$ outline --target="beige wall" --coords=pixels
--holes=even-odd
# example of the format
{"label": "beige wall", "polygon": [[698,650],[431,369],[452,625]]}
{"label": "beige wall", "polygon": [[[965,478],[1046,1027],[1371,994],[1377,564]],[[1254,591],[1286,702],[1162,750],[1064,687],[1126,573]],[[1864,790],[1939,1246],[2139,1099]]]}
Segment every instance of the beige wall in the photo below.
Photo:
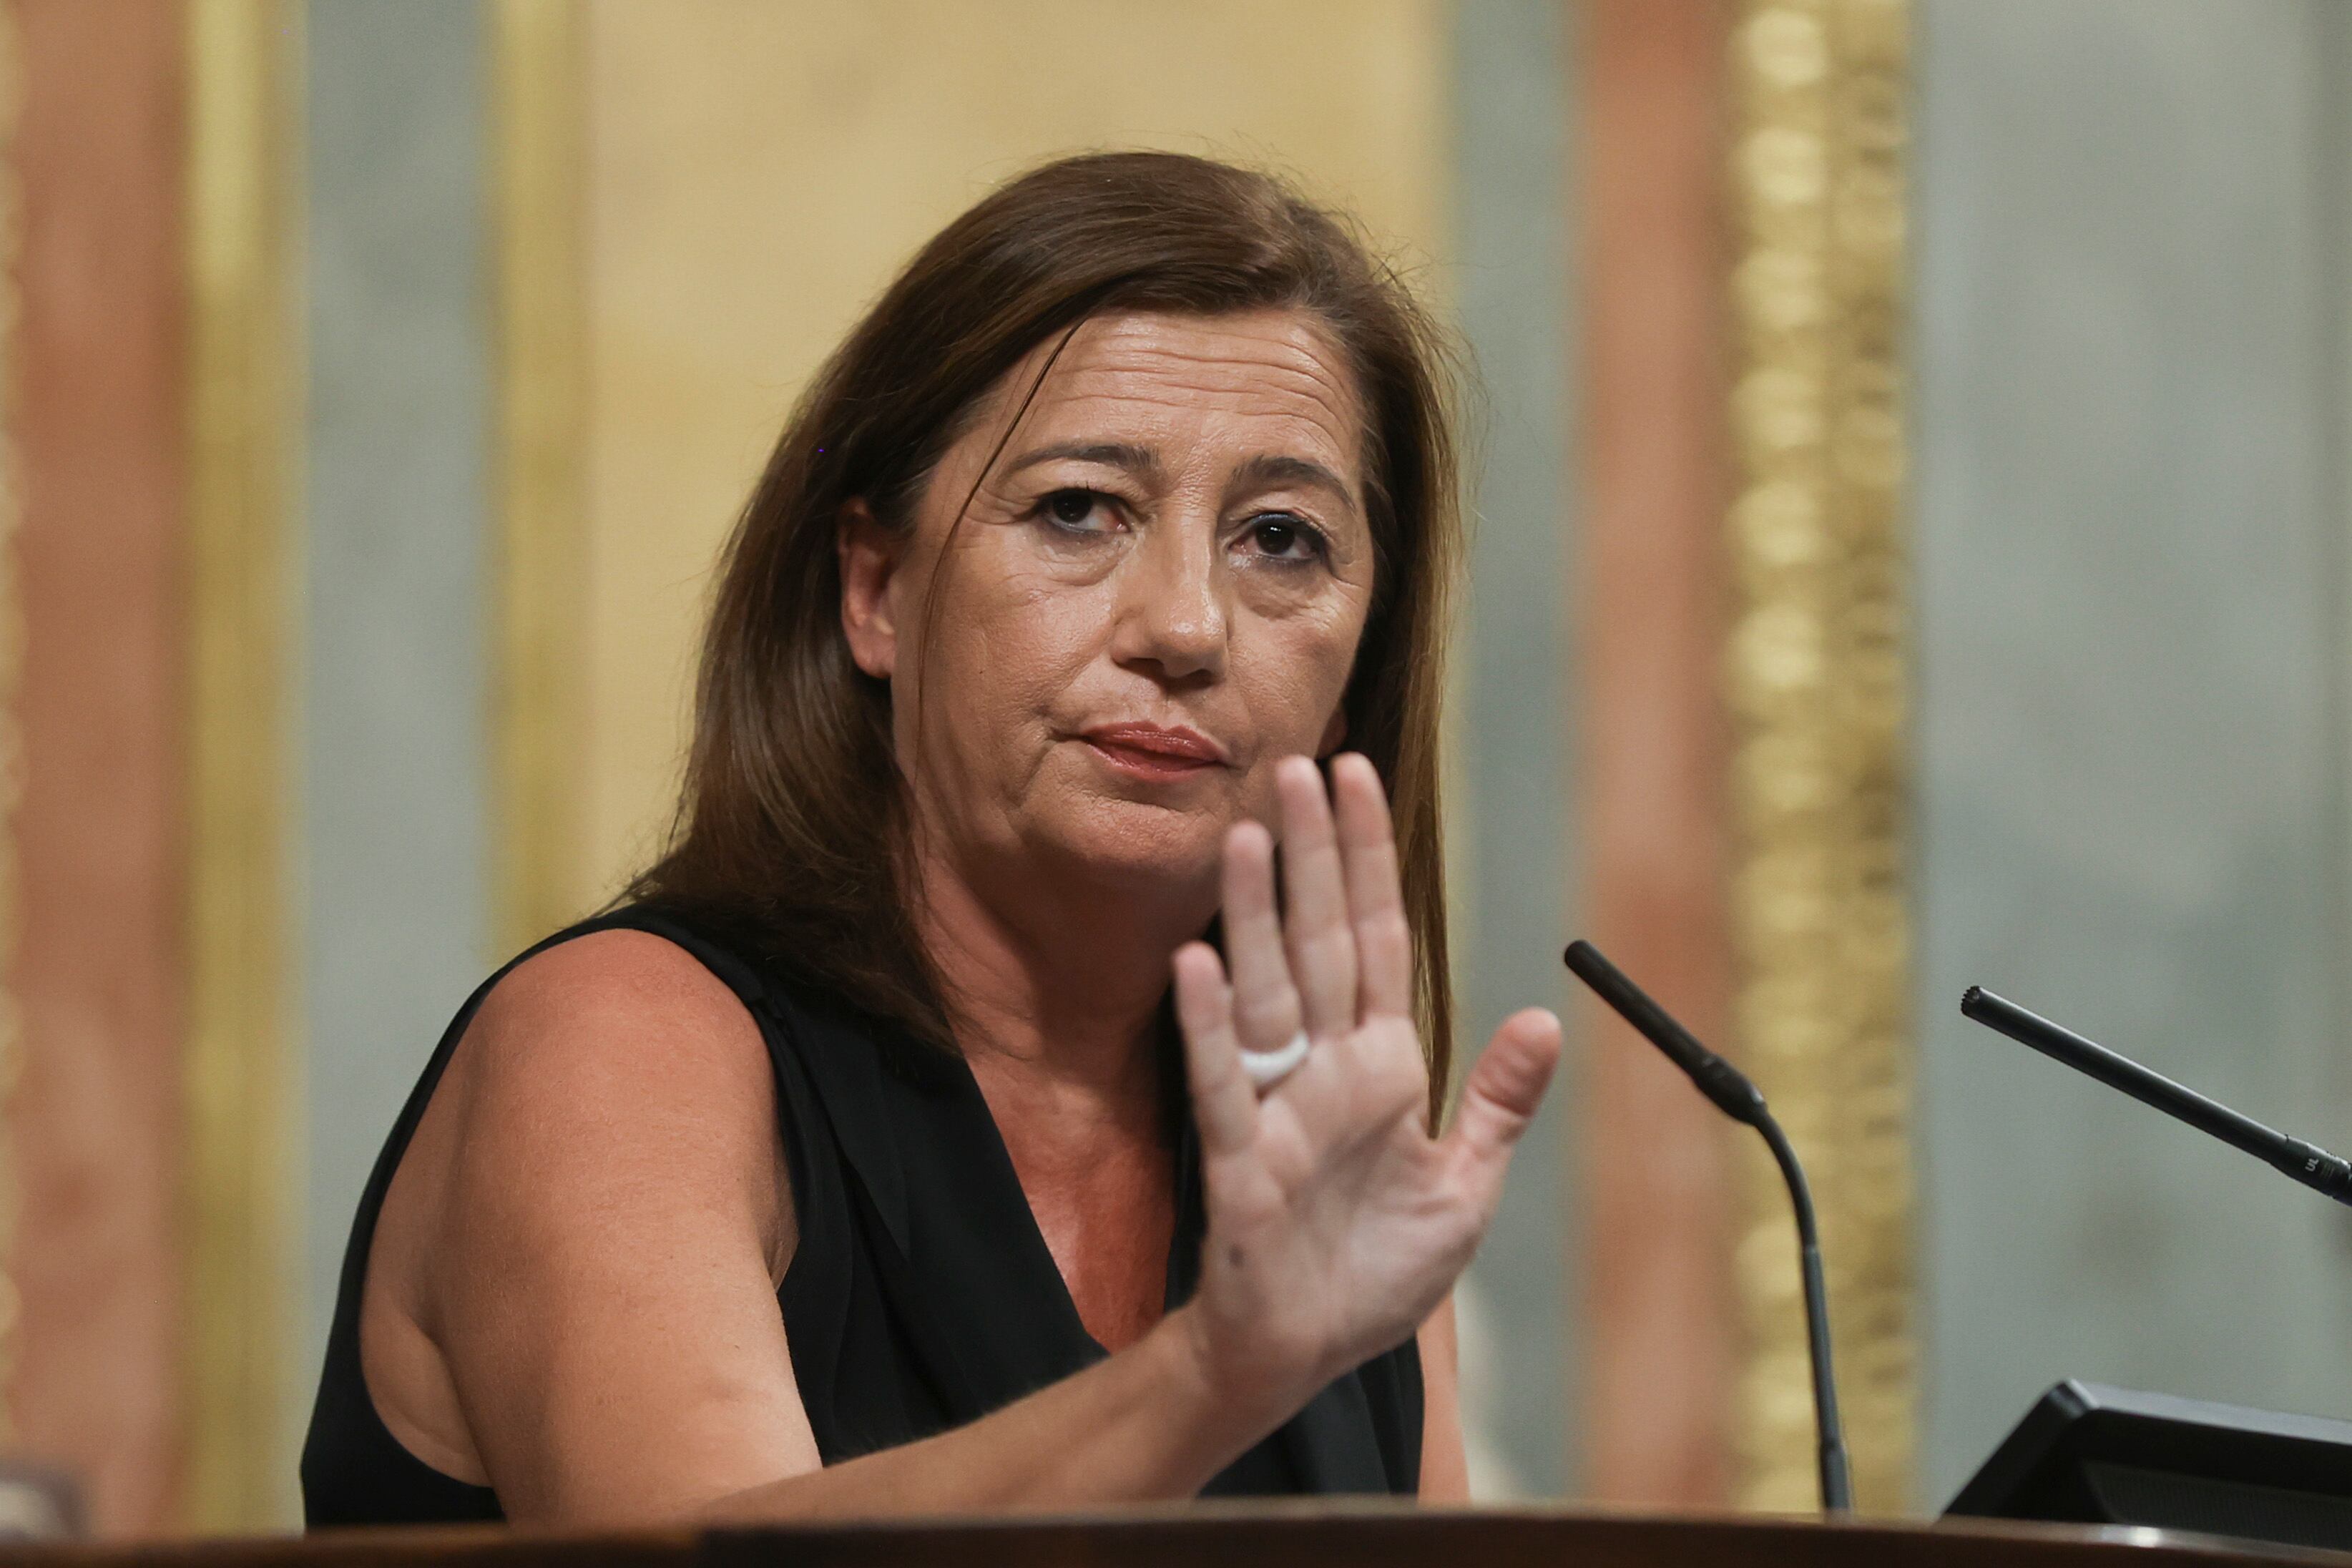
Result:
{"label": "beige wall", "polygon": [[674,790],[709,565],[802,381],[911,251],[992,184],[1052,153],[1113,144],[1205,151],[1286,169],[1421,262],[1442,257],[1448,143],[1446,5],[1433,0],[1028,0],[1015,7],[960,0],[869,0],[820,5],[748,0],[598,0],[589,21],[589,639],[585,893],[608,893],[661,830]]}

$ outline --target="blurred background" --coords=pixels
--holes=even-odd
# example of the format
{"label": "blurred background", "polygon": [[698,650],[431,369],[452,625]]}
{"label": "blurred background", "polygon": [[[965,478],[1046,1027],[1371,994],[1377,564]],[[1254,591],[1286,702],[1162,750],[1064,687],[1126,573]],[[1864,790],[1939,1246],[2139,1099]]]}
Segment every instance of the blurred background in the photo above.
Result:
{"label": "blurred background", "polygon": [[1558,951],[1586,933],[1760,1081],[1802,1150],[1822,1203],[1850,1442],[1866,1509],[1935,1511],[2045,1384],[2068,1375],[2318,1414],[2352,1415],[2352,1230],[2338,1210],[1958,1018],[1959,990],[1979,981],[2322,1145],[2352,1143],[2351,866],[2352,7],[2309,0],[11,0],[0,5],[0,1449],[72,1469],[107,1534],[281,1526],[356,1195],[393,1117],[448,1017],[496,962],[610,896],[665,826],[709,563],[803,377],[918,244],[993,184],[1047,155],[1101,145],[1180,147],[1276,168],[1360,217],[1465,337],[1477,369],[1474,589],[1456,647],[1451,845],[1467,1050],[1517,1005],[1563,1008],[1571,1059],[1463,1295],[1467,1415],[1479,1494],[1682,1507],[1807,1508],[1811,1441],[1785,1200],[1767,1164],[1635,1039],[1570,997]]}

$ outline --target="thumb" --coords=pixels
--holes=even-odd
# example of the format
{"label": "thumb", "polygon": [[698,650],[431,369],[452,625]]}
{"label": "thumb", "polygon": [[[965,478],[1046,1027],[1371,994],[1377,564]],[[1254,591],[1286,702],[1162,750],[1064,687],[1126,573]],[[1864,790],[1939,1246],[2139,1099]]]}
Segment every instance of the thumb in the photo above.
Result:
{"label": "thumb", "polygon": [[1497,1180],[1513,1147],[1528,1126],[1553,1076],[1561,1053],[1562,1029],[1558,1016],[1546,1009],[1529,1008],[1511,1016],[1497,1029],[1470,1071],[1448,1142],[1475,1164],[1492,1167],[1492,1178]]}

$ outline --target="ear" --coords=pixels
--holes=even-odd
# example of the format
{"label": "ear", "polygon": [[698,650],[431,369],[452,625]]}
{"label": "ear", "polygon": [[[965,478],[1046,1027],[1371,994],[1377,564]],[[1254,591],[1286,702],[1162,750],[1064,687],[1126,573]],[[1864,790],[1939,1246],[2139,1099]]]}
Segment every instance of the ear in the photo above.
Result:
{"label": "ear", "polygon": [[1318,760],[1328,759],[1337,751],[1345,740],[1347,731],[1347,718],[1344,702],[1336,707],[1322,736],[1319,741],[1316,755]]}
{"label": "ear", "polygon": [[891,591],[900,562],[900,541],[878,523],[865,500],[857,499],[845,503],[836,527],[836,549],[840,581],[842,626],[855,662],[866,675],[887,680],[894,672],[898,642],[895,597]]}

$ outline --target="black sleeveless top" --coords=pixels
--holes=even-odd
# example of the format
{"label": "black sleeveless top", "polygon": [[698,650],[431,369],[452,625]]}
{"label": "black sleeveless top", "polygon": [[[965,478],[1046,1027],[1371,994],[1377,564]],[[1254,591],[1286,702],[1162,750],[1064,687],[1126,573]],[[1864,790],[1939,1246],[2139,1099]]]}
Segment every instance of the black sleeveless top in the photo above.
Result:
{"label": "black sleeveless top", "polygon": [[[530,952],[593,931],[625,927],[653,932],[683,947],[734,991],[758,1023],[771,1058],[798,1222],[797,1246],[777,1293],[798,1386],[823,1461],[829,1464],[959,1426],[1104,1358],[1106,1352],[1084,1328],[1034,1218],[987,1105],[962,1060],[827,1005],[803,986],[678,916],[635,906],[573,926]],[[495,1491],[447,1477],[410,1454],[381,1421],[362,1379],[359,1331],[362,1283],[377,1218],[395,1169],[458,1039],[503,968],[475,993],[449,1026],[393,1130],[364,1191],[346,1253],[322,1376],[300,1468],[310,1526],[491,1521],[504,1517]],[[1326,1386],[1289,1421],[1209,1482],[1203,1495],[1415,1492],[1419,1477],[1423,1393],[1417,1347],[1412,1339]],[[1190,1296],[1205,1219],[1190,1117],[1178,1131],[1178,1220],[1167,1272],[1170,1308]],[[1180,1075],[1171,1102],[1184,1104]]]}

